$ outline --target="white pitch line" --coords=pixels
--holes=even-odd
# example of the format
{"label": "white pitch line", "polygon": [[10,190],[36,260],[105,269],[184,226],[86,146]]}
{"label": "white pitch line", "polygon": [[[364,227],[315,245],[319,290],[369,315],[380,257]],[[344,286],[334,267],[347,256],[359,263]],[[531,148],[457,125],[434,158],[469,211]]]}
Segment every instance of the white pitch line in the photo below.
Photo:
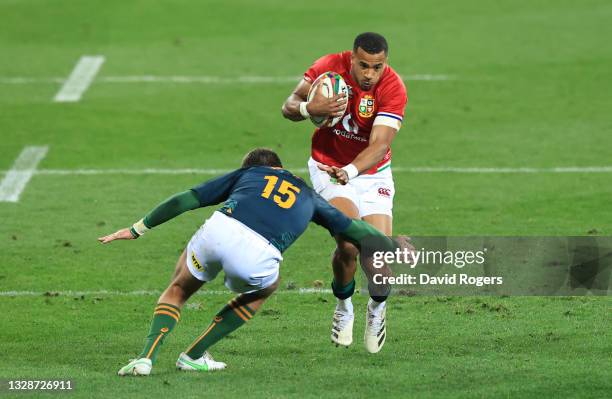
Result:
{"label": "white pitch line", "polygon": [[[301,79],[301,76],[238,76],[232,77],[210,76],[183,76],[179,75],[173,76],[141,75],[128,76],[102,76],[95,78],[96,83],[173,83],[182,84],[189,83],[212,84],[273,84],[296,83]],[[43,78],[27,77],[0,77],[0,84],[30,84],[67,83],[70,79],[58,77]],[[415,81],[442,81],[457,80],[455,76],[447,75],[423,74],[417,74],[413,75],[405,75],[401,78],[406,82]]]}
{"label": "white pitch line", "polygon": [[241,76],[231,77],[209,76],[165,76],[143,75],[141,76],[112,76],[100,77],[98,81],[108,83],[192,83],[215,84],[225,84],[248,83],[258,84],[299,82],[300,77],[296,76]]}
{"label": "white pitch line", "polygon": [[[570,167],[560,167],[542,168],[522,167],[516,168],[504,167],[500,168],[492,167],[486,167],[482,168],[474,167],[405,167],[397,166],[392,168],[393,172],[398,173],[449,173],[472,174],[566,174],[570,173],[581,174],[579,173],[587,174],[594,173],[599,174],[612,173],[612,166]],[[57,175],[55,176],[88,175],[218,175],[231,172],[235,169],[199,168],[187,168],[171,169],[147,168],[145,169],[39,169],[31,172],[36,175]],[[307,173],[307,168],[287,168],[296,173]],[[0,174],[6,174],[11,171],[0,171]]]}
{"label": "white pitch line", "polygon": [[[192,169],[188,168],[182,169],[165,169],[148,168],[144,169],[45,169],[37,170],[35,174],[46,175],[128,175],[185,175],[194,174],[215,175],[219,175],[231,172],[235,169]],[[299,170],[293,168],[297,173]],[[306,171],[303,167],[301,170]]]}
{"label": "white pitch line", "polygon": [[20,195],[35,172],[37,165],[46,155],[48,151],[48,146],[29,146],[24,148],[14,163],[11,169],[7,171],[3,179],[0,183],[0,202],[18,202]]}
{"label": "white pitch line", "polygon": [[82,56],[77,63],[70,75],[54,98],[54,102],[76,102],[80,100],[82,95],[89,87],[105,60],[104,56]]}
{"label": "white pitch line", "polygon": [[22,77],[2,77],[0,80],[0,84],[28,84],[49,83],[49,84],[62,83],[62,84],[68,79],[59,77],[51,78],[44,78]]}
{"label": "white pitch line", "polygon": [[[208,76],[165,76],[143,75],[141,76],[118,76],[114,77],[110,76],[98,78],[99,82],[116,83],[145,83],[149,82],[156,83],[194,83],[217,84],[225,84],[248,83],[256,84],[279,83],[297,83],[303,76],[242,76],[230,77]],[[402,78],[405,81],[441,81],[454,80],[454,76],[446,75],[419,74],[415,75],[407,75]]]}
{"label": "white pitch line", "polygon": [[[153,296],[160,295],[163,291],[152,290],[118,291],[99,290],[97,291],[74,291],[70,290],[64,291],[0,291],[0,297],[20,297],[43,296],[48,296],[52,297],[59,296],[69,297],[82,296],[131,296]],[[331,294],[333,290],[322,288],[301,288],[292,290],[282,290],[275,292],[281,294],[298,294],[302,295],[321,294]],[[194,295],[231,295],[231,291],[215,290],[204,290],[199,291]]]}

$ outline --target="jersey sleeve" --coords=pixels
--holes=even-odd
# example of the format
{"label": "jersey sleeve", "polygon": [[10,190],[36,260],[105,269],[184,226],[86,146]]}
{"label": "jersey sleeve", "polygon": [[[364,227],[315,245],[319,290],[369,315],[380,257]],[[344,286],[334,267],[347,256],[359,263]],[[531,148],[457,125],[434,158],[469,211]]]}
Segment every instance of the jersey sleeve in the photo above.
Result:
{"label": "jersey sleeve", "polygon": [[208,181],[201,184],[191,189],[196,195],[200,203],[200,207],[214,205],[226,200],[230,195],[235,184],[246,169],[242,168],[235,171]]}
{"label": "jersey sleeve", "polygon": [[397,243],[366,222],[355,219],[351,221],[351,223],[340,235],[352,242],[366,252],[386,250],[384,251],[394,251],[397,247]]}
{"label": "jersey sleeve", "polygon": [[315,206],[315,210],[312,219],[313,222],[327,229],[330,233],[333,236],[337,235],[347,229],[351,223],[352,220],[327,202],[319,195],[313,192],[313,198]]}
{"label": "jersey sleeve", "polygon": [[328,54],[316,60],[311,66],[304,74],[303,79],[311,83],[315,81],[320,75],[326,72],[334,69],[333,67],[336,60],[339,54]]}
{"label": "jersey sleeve", "polygon": [[403,119],[406,105],[408,100],[406,88],[400,77],[395,73],[390,80],[381,90],[378,110],[373,125],[384,125],[392,127],[398,130],[401,126]]}
{"label": "jersey sleeve", "polygon": [[145,226],[149,228],[152,228],[165,222],[189,210],[195,209],[199,207],[199,201],[194,191],[189,190],[184,192],[176,194],[160,204],[146,215],[143,219]]}

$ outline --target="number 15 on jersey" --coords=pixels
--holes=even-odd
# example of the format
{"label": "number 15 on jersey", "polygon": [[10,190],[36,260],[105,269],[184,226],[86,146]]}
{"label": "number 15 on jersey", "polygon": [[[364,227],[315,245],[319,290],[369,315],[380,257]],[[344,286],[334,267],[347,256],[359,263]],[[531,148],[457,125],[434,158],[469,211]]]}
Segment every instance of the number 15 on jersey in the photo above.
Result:
{"label": "number 15 on jersey", "polygon": [[[279,187],[275,190],[278,194],[272,196],[273,201],[281,208],[288,209],[292,207],[297,199],[296,194],[300,194],[300,188],[299,188],[285,180],[281,180]],[[277,176],[270,175],[263,177],[268,181],[261,195],[264,198],[269,199],[277,184],[279,179]]]}

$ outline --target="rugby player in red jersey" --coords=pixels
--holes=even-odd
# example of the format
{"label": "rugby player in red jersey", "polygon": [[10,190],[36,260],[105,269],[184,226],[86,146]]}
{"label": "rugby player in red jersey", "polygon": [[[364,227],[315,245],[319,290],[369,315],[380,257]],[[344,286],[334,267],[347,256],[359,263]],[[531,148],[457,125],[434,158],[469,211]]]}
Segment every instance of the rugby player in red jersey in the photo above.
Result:
{"label": "rugby player in red jersey", "polygon": [[[323,56],[314,62],[282,107],[284,117],[293,121],[301,121],[313,116],[344,116],[335,126],[316,128],[312,138],[311,158],[308,163],[311,181],[316,192],[349,217],[361,219],[369,223],[386,235],[392,235],[392,208],[395,189],[391,171],[391,144],[401,125],[407,100],[406,89],[400,76],[387,64],[388,46],[384,37],[376,33],[366,32],[355,37],[353,50]],[[348,346],[352,343],[353,311],[351,297],[354,292],[357,250],[356,246],[339,237],[332,262],[334,275],[332,289],[338,300],[333,318],[331,340],[337,345]],[[384,344],[386,336],[385,317],[387,295],[375,295],[371,294],[366,313],[367,320],[364,338],[366,349],[372,353],[378,352]],[[329,99],[319,92],[308,102],[308,93],[317,76],[331,70],[341,75],[349,87],[348,99],[339,94]]]}

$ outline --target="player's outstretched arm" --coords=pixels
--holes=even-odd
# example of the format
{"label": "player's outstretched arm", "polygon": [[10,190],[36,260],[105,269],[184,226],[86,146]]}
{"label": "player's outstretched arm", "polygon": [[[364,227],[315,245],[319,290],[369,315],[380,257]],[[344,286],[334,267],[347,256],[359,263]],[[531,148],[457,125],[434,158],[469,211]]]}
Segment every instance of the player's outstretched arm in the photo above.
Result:
{"label": "player's outstretched arm", "polygon": [[312,83],[303,78],[283,105],[281,110],[284,117],[293,121],[301,121],[311,116],[326,116],[333,115],[334,117],[343,115],[346,108],[347,100],[344,93],[336,95],[330,98],[325,97],[319,90],[312,98],[310,102],[306,102]]}
{"label": "player's outstretched arm", "polygon": [[171,219],[189,210],[195,209],[201,206],[200,201],[194,191],[189,190],[184,192],[176,194],[160,204],[150,212],[142,219],[130,227],[119,230],[115,233],[98,238],[99,243],[106,244],[116,240],[124,240],[135,239],[150,229]]}
{"label": "player's outstretched arm", "polygon": [[398,248],[402,251],[407,250],[409,254],[413,254],[414,248],[409,237],[403,235],[397,236],[394,240],[386,236],[369,224],[361,220],[356,219],[352,219],[351,224],[345,229],[339,233],[340,236],[356,245],[362,252],[362,257],[366,257],[373,252],[382,251],[395,252]]}
{"label": "player's outstretched arm", "polygon": [[340,236],[345,239],[360,247],[362,242],[367,239],[371,240],[375,240],[376,244],[381,248],[378,250],[392,251],[399,247],[398,243],[383,234],[378,230],[368,223],[357,219],[352,219],[348,227],[339,233]]}
{"label": "player's outstretched arm", "polygon": [[368,223],[358,219],[353,219],[349,218],[329,203],[318,194],[312,192],[315,206],[315,211],[312,218],[313,222],[327,229],[332,236],[339,236],[361,249],[362,244],[365,243],[369,246],[377,247],[374,250],[389,251],[393,251],[398,248],[403,248],[409,245],[409,238],[404,236],[400,236],[393,240]]}

